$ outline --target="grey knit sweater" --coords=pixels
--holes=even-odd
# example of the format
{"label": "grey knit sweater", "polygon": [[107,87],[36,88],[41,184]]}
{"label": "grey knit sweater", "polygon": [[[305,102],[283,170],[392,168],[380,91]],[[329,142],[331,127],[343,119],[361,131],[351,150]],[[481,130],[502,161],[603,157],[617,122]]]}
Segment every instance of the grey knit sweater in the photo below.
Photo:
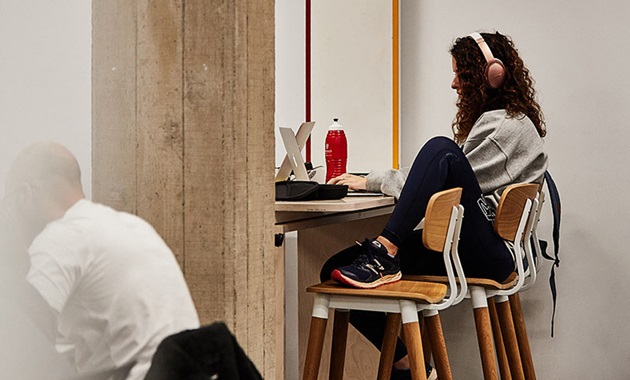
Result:
{"label": "grey knit sweater", "polygon": [[[483,113],[473,126],[470,133],[462,147],[463,151],[470,163],[483,193],[488,195],[498,194],[507,186],[514,183],[533,182],[540,182],[548,164],[548,158],[543,149],[543,141],[531,120],[525,116],[517,118],[510,118],[505,110],[496,110]],[[400,170],[371,171],[367,177],[367,191],[381,192],[398,198],[406,180],[410,168],[404,168]]]}

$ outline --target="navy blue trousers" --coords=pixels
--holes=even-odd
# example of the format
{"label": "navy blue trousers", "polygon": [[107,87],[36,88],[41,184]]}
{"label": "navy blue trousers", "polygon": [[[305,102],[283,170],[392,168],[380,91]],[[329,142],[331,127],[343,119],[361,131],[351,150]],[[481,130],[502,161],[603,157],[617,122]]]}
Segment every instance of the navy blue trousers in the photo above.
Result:
{"label": "navy blue trousers", "polygon": [[[492,222],[494,215],[488,212],[488,208],[475,175],[461,148],[448,138],[436,137],[426,143],[416,157],[395,208],[389,220],[381,234],[397,246],[403,274],[446,275],[442,253],[428,250],[423,246],[421,231],[412,231],[424,216],[430,197],[437,192],[456,187],[463,187],[461,203],[464,207],[464,217],[460,237],[459,252],[463,268],[467,277],[489,278],[500,282],[506,279],[514,269],[514,264],[511,254],[500,237],[494,233]],[[360,311],[351,311],[349,322],[379,349],[381,348],[385,322],[385,313]],[[356,245],[346,249],[331,257],[323,266],[320,277],[324,281],[330,279],[330,274],[335,268],[350,264],[361,252],[361,247]],[[395,361],[400,360],[408,353],[400,340],[396,347]]]}

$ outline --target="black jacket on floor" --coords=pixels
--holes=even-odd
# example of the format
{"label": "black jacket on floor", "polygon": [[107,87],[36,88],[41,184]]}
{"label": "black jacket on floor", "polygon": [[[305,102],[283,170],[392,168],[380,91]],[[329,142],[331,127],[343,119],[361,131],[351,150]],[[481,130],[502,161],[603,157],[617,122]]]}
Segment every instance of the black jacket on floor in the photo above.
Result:
{"label": "black jacket on floor", "polygon": [[263,378],[239,345],[224,323],[218,322],[211,325],[192,330],[188,330],[165,338],[159,346],[153,359],[151,367],[144,380],[259,380]]}

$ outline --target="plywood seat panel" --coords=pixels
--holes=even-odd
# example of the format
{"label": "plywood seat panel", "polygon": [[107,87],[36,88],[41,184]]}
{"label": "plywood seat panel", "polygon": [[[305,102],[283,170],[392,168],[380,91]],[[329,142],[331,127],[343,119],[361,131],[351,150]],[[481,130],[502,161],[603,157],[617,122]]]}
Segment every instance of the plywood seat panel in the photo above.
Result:
{"label": "plywood seat panel", "polygon": [[[512,272],[504,282],[498,282],[490,279],[480,278],[466,278],[467,284],[470,286],[481,286],[487,289],[503,290],[512,288],[518,281],[518,275],[516,272]],[[448,284],[448,276],[413,275],[404,275],[403,280],[413,281],[434,282],[445,284]]]}
{"label": "plywood seat panel", "polygon": [[310,292],[333,295],[372,297],[392,299],[402,299],[426,303],[436,303],[442,300],[446,295],[448,288],[446,284],[435,282],[425,282],[402,280],[396,282],[383,285],[376,288],[370,289],[353,288],[340,284],[333,280],[328,280],[326,282],[308,287],[306,291]]}

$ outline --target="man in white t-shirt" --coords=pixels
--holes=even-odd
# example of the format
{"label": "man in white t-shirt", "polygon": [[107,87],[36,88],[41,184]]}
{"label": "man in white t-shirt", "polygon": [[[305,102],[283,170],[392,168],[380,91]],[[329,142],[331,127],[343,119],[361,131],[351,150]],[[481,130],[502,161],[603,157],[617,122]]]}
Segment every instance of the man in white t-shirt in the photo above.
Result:
{"label": "man in white t-shirt", "polygon": [[157,346],[166,336],[199,326],[198,316],[182,273],[172,252],[152,227],[140,218],[85,199],[80,180],[80,169],[74,156],[62,146],[52,143],[40,143],[30,146],[17,156],[9,172],[6,183],[5,203],[9,204],[26,240],[32,240],[29,249],[31,264],[27,279],[41,295],[53,311],[57,328],[56,346],[58,351],[65,355],[80,375],[131,367],[127,380],[143,380]]}

